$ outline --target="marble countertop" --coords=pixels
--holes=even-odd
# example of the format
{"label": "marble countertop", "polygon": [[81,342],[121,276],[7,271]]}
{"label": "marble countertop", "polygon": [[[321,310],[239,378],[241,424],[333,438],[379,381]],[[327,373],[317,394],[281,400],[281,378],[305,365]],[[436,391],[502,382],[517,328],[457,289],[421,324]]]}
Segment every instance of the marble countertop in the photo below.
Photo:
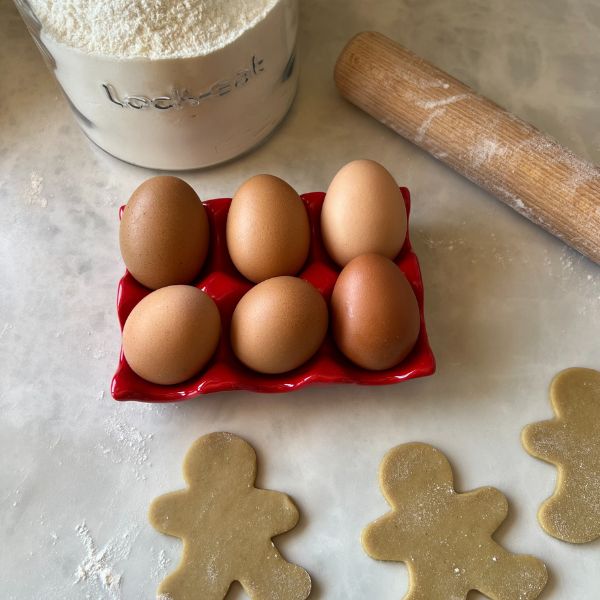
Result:
{"label": "marble countertop", "polygon": [[[287,558],[305,567],[314,578],[314,599],[401,599],[408,585],[404,565],[373,561],[363,553],[358,539],[362,527],[388,509],[377,485],[377,467],[386,450],[405,441],[424,441],[443,449],[455,466],[459,491],[492,484],[508,495],[511,515],[496,537],[510,550],[537,555],[547,563],[551,578],[543,599],[594,600],[600,588],[600,541],[575,547],[548,537],[536,523],[537,506],[554,490],[555,469],[526,455],[519,442],[524,424],[552,416],[546,391],[553,375],[569,366],[600,367],[600,268],[536,227],[463,178],[338,97],[332,82],[332,66],[346,39],[362,29],[381,30],[552,135],[584,158],[600,163],[600,8],[594,0],[487,1],[483,0],[384,0],[375,4],[352,0],[301,0],[301,77],[298,97],[286,121],[266,143],[238,161],[184,176],[205,199],[230,195],[244,179],[260,171],[284,177],[299,191],[324,190],[335,171],[351,158],[368,157],[382,162],[413,194],[412,239],[424,273],[428,330],[439,365],[436,376],[386,387],[316,387],[286,395],[219,394],[171,406],[113,402],[108,391],[121,340],[115,310],[116,284],[123,271],[117,243],[117,208],[150,172],[123,163],[98,150],[83,136],[11,2],[0,0],[0,468],[0,594],[4,600],[134,600],[153,597],[158,581],[177,564],[181,544],[154,531],[145,518],[150,501],[159,494],[182,487],[181,463],[188,446],[202,434],[222,430],[238,433],[254,445],[259,457],[259,485],[290,493],[301,511],[301,524],[276,542]],[[245,597],[238,588],[230,598]]]}

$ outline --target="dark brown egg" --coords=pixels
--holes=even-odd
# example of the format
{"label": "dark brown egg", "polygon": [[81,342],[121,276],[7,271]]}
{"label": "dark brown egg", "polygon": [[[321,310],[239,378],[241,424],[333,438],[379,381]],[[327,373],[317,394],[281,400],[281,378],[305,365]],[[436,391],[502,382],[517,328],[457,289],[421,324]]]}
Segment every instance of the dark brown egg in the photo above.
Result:
{"label": "dark brown egg", "polygon": [[351,260],[341,272],[334,287],[331,302],[331,312],[334,338],[338,347],[344,355],[357,365],[369,370],[385,370],[398,364],[407,356],[416,343],[420,328],[419,306],[411,286],[402,272],[391,260],[379,255],[365,254]]}
{"label": "dark brown egg", "polygon": [[131,312],[125,324],[123,332],[123,351],[128,364],[136,374],[150,382],[167,385],[183,382],[202,370],[206,365],[216,350],[220,336],[221,324],[219,311],[213,300],[204,292],[192,286],[181,285],[163,287],[151,293],[140,301]]}
{"label": "dark brown egg", "polygon": [[180,178],[169,176],[157,176],[144,181],[133,193],[124,211],[120,226],[120,248],[126,267],[136,280],[151,289],[157,289],[165,286],[192,282],[200,272],[207,254],[209,239],[209,224],[204,207],[194,190]]}
{"label": "dark brown egg", "polygon": [[240,300],[233,313],[231,324],[231,343],[234,352],[241,362],[252,369],[262,373],[273,374],[282,373],[297,368],[314,355],[321,345],[326,334],[328,325],[328,313],[326,304],[320,293],[307,281],[292,276],[281,276],[266,280],[250,289]]}

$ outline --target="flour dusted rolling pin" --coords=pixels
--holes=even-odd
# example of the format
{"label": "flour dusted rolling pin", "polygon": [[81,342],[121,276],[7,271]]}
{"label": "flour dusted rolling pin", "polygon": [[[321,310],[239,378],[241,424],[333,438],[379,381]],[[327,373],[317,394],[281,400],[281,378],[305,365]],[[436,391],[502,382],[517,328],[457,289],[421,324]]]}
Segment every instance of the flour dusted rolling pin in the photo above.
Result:
{"label": "flour dusted rolling pin", "polygon": [[407,138],[496,196],[521,214],[600,264],[600,168],[579,158],[551,138],[477,93],[459,81],[379,33],[365,32],[354,37],[340,54],[335,69],[335,83],[344,97],[398,133]]}

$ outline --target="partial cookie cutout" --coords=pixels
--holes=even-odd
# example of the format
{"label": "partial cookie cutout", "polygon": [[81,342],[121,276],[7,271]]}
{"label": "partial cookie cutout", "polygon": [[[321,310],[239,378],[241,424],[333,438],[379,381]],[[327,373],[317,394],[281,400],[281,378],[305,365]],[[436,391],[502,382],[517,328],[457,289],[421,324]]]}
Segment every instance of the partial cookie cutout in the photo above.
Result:
{"label": "partial cookie cutout", "polygon": [[256,456],[252,447],[239,437],[228,433],[213,433],[200,438],[192,446],[185,457],[183,473],[189,488],[156,498],[150,507],[149,520],[158,531],[183,539],[183,556],[177,569],[161,582],[158,592],[161,599],[178,600],[223,600],[233,582],[238,580],[251,600],[305,600],[311,592],[311,578],[305,570],[284,560],[271,540],[275,536],[291,530],[298,522],[299,513],[289,497],[282,493],[254,488],[256,469]]}
{"label": "partial cookie cutout", "polygon": [[541,561],[531,556],[511,554],[492,539],[492,535],[505,519],[508,511],[507,500],[501,492],[491,487],[480,488],[466,493],[457,493],[453,486],[453,474],[449,462],[439,450],[423,443],[410,443],[395,447],[386,454],[380,466],[379,477],[381,490],[393,510],[366,527],[362,534],[362,545],[367,554],[376,559],[406,562],[409,574],[409,591],[403,600],[431,600],[466,599],[470,590],[477,590],[493,600],[531,600],[538,597],[547,582],[547,569]]}
{"label": "partial cookie cutout", "polygon": [[522,431],[522,442],[527,452],[533,456],[558,466],[558,477],[554,494],[542,504],[538,513],[538,519],[542,527],[549,535],[564,541],[574,543],[587,543],[600,537],[600,372],[583,368],[571,368],[561,372],[553,379],[550,390],[551,404],[556,415],[555,419],[531,424]]}

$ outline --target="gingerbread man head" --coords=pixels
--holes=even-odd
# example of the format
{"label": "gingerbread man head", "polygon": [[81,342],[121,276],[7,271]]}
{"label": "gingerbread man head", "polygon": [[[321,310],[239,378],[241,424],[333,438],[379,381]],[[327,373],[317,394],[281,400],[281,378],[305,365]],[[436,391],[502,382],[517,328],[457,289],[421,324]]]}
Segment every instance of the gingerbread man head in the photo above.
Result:
{"label": "gingerbread man head", "polygon": [[[256,477],[256,454],[252,447],[242,439],[232,434],[220,433],[213,433],[196,440],[187,454],[183,466],[184,477],[191,488],[201,488],[205,491],[211,489],[217,491],[221,488],[220,482],[226,481],[229,489],[233,482],[237,489],[246,488],[253,485]],[[229,473],[230,477],[223,478],[223,472]]]}
{"label": "gingerbread man head", "polygon": [[444,492],[448,493],[453,491],[453,475],[451,467],[443,453],[428,444],[420,443],[413,443],[393,448],[386,454],[380,466],[380,480],[381,488],[386,499],[391,506],[396,507],[402,506],[415,501],[420,501],[429,494],[433,493],[437,496]]}

